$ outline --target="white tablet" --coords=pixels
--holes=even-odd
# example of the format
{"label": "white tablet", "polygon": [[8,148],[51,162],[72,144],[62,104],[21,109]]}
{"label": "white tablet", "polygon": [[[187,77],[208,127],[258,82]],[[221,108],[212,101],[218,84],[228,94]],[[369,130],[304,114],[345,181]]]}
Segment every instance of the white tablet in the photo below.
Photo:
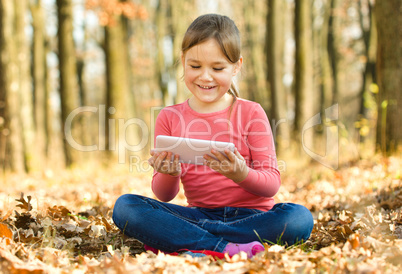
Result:
{"label": "white tablet", "polygon": [[155,149],[153,150],[159,152],[164,151],[171,152],[174,154],[180,154],[180,163],[185,163],[199,165],[203,165],[203,155],[208,154],[212,156],[210,152],[212,148],[213,149],[222,152],[227,148],[234,153],[235,146],[233,143],[216,141],[205,140],[188,138],[169,136],[162,135],[158,135],[156,138]]}

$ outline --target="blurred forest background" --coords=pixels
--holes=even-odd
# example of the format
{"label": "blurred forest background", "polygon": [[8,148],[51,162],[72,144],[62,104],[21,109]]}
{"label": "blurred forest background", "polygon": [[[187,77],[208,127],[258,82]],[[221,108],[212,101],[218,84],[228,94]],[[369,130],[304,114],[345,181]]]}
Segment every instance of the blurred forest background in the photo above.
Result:
{"label": "blurred forest background", "polygon": [[72,167],[99,160],[102,164],[129,163],[132,155],[146,161],[153,144],[152,128],[154,119],[161,107],[184,101],[189,95],[182,80],[182,69],[179,61],[181,40],[188,25],[199,15],[206,13],[218,13],[227,15],[235,21],[241,31],[244,66],[237,82],[242,97],[259,102],[266,111],[271,123],[278,152],[278,160],[285,162],[291,158],[306,162],[315,161],[334,169],[341,165],[380,152],[387,155],[401,153],[401,88],[402,84],[401,55],[401,0],[264,0],[13,0],[0,0],[0,165],[3,172],[30,172],[56,168]]}

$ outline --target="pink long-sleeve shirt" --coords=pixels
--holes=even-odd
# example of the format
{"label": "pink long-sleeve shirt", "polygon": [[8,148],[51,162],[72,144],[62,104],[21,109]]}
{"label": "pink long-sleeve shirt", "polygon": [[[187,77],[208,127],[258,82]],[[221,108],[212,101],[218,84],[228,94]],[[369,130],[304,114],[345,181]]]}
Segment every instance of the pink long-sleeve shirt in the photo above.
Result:
{"label": "pink long-sleeve shirt", "polygon": [[257,209],[265,211],[270,210],[274,204],[273,196],[277,193],[281,183],[277,163],[271,128],[267,117],[261,106],[257,103],[243,99],[237,98],[233,105],[221,111],[210,113],[198,113],[190,108],[188,101],[162,109],[157,118],[155,128],[155,136],[162,135],[174,136],[234,143],[237,149],[245,159],[250,172],[243,181],[237,183],[204,165],[181,164],[182,173],[178,177],[155,172],[152,181],[152,189],[157,198],[166,202],[172,200],[179,191],[181,181],[187,201],[189,206],[212,208],[223,207],[241,207]]}

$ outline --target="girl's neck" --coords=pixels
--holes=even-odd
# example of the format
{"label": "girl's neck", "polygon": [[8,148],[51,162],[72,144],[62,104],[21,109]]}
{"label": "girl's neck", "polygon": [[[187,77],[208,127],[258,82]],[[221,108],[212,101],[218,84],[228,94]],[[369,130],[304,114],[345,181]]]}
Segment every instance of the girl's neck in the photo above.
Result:
{"label": "girl's neck", "polygon": [[188,103],[191,109],[199,113],[211,113],[220,111],[225,109],[229,107],[233,104],[235,98],[231,94],[227,93],[219,100],[220,101],[209,103],[204,103],[199,101],[193,96],[189,97]]}

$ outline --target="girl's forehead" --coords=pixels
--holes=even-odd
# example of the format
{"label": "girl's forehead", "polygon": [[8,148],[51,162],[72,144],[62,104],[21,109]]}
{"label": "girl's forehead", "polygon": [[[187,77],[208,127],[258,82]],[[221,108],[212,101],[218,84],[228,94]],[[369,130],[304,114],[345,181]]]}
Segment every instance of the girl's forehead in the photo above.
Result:
{"label": "girl's forehead", "polygon": [[196,61],[205,60],[214,60],[214,62],[227,62],[227,60],[221,49],[219,45],[216,41],[215,39],[210,39],[194,46],[187,50],[185,54],[184,54],[187,61],[191,61],[192,60]]}

